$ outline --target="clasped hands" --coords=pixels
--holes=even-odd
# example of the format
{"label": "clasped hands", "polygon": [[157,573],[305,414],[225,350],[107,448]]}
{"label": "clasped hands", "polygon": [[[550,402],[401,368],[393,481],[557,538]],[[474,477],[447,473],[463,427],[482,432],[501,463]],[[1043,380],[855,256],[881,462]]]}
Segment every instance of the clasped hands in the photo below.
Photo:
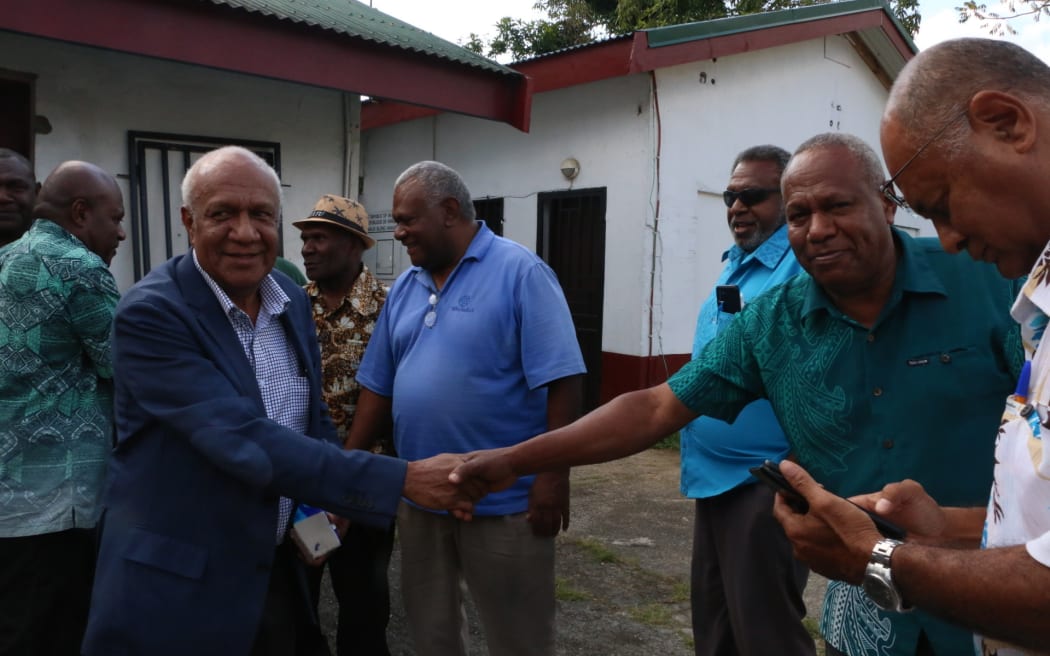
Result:
{"label": "clasped hands", "polygon": [[513,470],[506,456],[507,449],[493,449],[465,454],[443,454],[422,460],[409,462],[403,493],[406,498],[423,507],[447,510],[460,520],[470,520],[473,515],[474,503],[489,493],[509,488],[519,476]]}

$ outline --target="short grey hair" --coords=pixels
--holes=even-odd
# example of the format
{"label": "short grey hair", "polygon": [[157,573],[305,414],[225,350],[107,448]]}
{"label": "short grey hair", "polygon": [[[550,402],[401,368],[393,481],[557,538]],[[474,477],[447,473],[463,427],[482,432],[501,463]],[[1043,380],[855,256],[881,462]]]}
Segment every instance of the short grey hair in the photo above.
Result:
{"label": "short grey hair", "polygon": [[803,142],[796,150],[792,156],[788,166],[801,154],[809,151],[830,148],[842,148],[847,150],[861,166],[865,182],[873,189],[878,189],[886,179],[882,161],[874,149],[863,140],[852,134],[837,132],[829,132],[816,135]]}
{"label": "short grey hair", "polygon": [[731,174],[741,162],[770,162],[776,165],[780,174],[784,171],[790,159],[791,155],[787,150],[774,145],[765,144],[750,147],[744,150],[737,155],[730,170]]}
{"label": "short grey hair", "polygon": [[223,164],[232,159],[240,158],[254,165],[271,179],[278,202],[277,216],[280,217],[280,209],[283,204],[283,196],[280,180],[275,170],[263,159],[255,153],[245,148],[238,146],[226,146],[208,152],[198,159],[187,171],[181,184],[182,203],[193,213],[195,205],[198,200],[198,189],[201,181]]}
{"label": "short grey hair", "polygon": [[476,215],[471,195],[461,175],[450,167],[440,162],[427,160],[412,165],[399,175],[394,185],[395,190],[409,182],[414,182],[420,185],[429,205],[437,205],[447,198],[452,198],[458,201],[460,209],[460,216],[466,220],[475,221]]}

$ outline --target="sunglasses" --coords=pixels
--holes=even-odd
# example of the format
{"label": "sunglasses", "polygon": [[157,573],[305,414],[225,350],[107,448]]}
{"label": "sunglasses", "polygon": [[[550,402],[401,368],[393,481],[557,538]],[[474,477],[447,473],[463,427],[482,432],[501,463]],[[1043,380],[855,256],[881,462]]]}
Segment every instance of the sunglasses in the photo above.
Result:
{"label": "sunglasses", "polygon": [[924,143],[914,153],[890,178],[881,185],[880,190],[883,196],[899,208],[911,210],[904,198],[895,191],[894,186],[895,182],[904,171],[927,149],[948,130],[948,128],[961,118],[967,116],[968,106],[960,112],[955,114]]}
{"label": "sunglasses", "polygon": [[773,194],[780,193],[780,188],[747,188],[738,191],[726,190],[722,194],[724,202],[727,207],[731,207],[738,199],[745,207],[750,207],[766,201]]}

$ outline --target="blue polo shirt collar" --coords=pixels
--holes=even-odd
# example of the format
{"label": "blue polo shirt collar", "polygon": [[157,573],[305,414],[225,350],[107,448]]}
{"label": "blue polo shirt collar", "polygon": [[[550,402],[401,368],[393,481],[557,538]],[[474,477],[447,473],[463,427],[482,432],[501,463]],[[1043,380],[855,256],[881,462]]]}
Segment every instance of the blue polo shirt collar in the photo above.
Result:
{"label": "blue polo shirt collar", "polygon": [[735,244],[722,253],[722,261],[730,260],[734,270],[752,261],[757,261],[770,270],[775,269],[783,258],[784,254],[790,249],[787,233],[787,226],[783,225],[753,251],[747,252]]}
{"label": "blue polo shirt collar", "polygon": [[[947,297],[947,292],[942,282],[927,260],[916,251],[914,241],[911,236],[895,227],[891,227],[893,240],[899,254],[896,265],[894,284],[890,298],[880,314],[877,325],[887,316],[900,301],[904,294],[935,294]],[[822,310],[834,316],[843,316],[820,286],[811,279],[802,310],[802,316],[807,317],[813,313]]]}

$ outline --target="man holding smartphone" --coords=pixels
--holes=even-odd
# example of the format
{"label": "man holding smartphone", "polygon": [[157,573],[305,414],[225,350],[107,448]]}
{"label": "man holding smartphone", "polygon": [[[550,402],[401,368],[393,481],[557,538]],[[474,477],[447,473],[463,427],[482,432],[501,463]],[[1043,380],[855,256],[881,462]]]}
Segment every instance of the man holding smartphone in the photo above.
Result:
{"label": "man holding smartphone", "polygon": [[[788,454],[789,444],[767,400],[761,398],[747,405],[733,424],[711,417],[699,417],[681,429],[681,492],[696,501],[691,576],[692,621],[696,656],[712,656],[730,653],[748,656],[778,653],[787,656],[815,654],[815,645],[802,621],[806,611],[802,595],[809,570],[793,558],[791,546],[772,514],[772,491],[756,482],[747,469],[771,459],[778,461]],[[735,242],[721,255],[725,265],[713,291],[700,308],[691,355],[695,358],[741,308],[741,304],[786,281],[801,270],[788,242],[780,190],[780,178],[791,153],[770,144],[748,148],[736,156],[723,198],[727,209],[727,224]]]}

